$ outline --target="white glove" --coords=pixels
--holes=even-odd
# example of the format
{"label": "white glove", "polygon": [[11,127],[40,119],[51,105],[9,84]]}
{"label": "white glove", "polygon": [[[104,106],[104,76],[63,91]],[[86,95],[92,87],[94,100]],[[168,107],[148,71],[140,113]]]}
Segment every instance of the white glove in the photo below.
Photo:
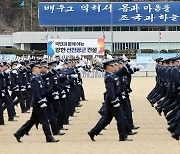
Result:
{"label": "white glove", "polygon": [[60,69],[63,69],[63,65],[62,67],[63,63],[59,63],[55,68],[54,66],[54,70],[56,70],[56,71]]}
{"label": "white glove", "polygon": [[66,95],[64,94],[63,93],[62,98],[66,98]]}
{"label": "white glove", "polygon": [[43,103],[40,107],[42,108],[47,107],[46,103]]}
{"label": "white glove", "polygon": [[4,73],[8,74],[12,71],[9,69],[8,69],[4,71],[6,72]]}
{"label": "white glove", "polygon": [[123,94],[122,97],[122,99],[125,99],[126,98]]}
{"label": "white glove", "polygon": [[13,70],[12,72],[13,74],[17,74],[18,73],[17,70]]}
{"label": "white glove", "polygon": [[59,96],[57,94],[54,98],[54,100],[58,100],[59,98]]}
{"label": "white glove", "polygon": [[80,67],[80,64],[76,64],[76,67]]}
{"label": "white glove", "polygon": [[71,74],[71,78],[78,78],[78,75],[76,74]]}
{"label": "white glove", "polygon": [[1,90],[2,96],[3,98],[5,95],[5,90]]}
{"label": "white glove", "polygon": [[120,103],[116,103],[118,104],[113,105],[113,107],[119,107],[120,105]]}
{"label": "white glove", "polygon": [[136,65],[136,62],[135,61],[131,61],[127,63],[131,66],[132,65]]}
{"label": "white glove", "polygon": [[138,65],[137,68],[142,69],[145,67],[142,65]]}
{"label": "white glove", "polygon": [[19,64],[15,67],[17,69],[21,67],[23,65]]}
{"label": "white glove", "polygon": [[131,65],[130,68],[133,69],[138,67],[135,65]]}
{"label": "white glove", "polygon": [[78,69],[79,72],[83,71],[83,68],[81,67],[79,68]]}
{"label": "white glove", "polygon": [[65,87],[69,89],[71,88],[69,84],[68,86]]}
{"label": "white glove", "polygon": [[120,102],[119,98],[117,98],[113,101],[111,101],[111,102],[114,108],[115,107],[119,107],[120,105],[119,100]]}

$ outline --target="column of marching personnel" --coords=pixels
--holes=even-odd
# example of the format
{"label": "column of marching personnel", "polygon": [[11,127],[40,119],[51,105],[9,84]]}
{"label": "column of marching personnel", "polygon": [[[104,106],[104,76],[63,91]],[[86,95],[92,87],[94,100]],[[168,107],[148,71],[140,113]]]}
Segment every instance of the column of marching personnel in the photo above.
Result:
{"label": "column of marching personnel", "polygon": [[69,124],[69,117],[74,115],[76,111],[76,108],[82,106],[81,101],[85,101],[84,90],[82,84],[82,78],[79,70],[82,70],[82,66],[78,65],[80,59],[66,59],[59,61],[54,61],[48,62],[44,60],[36,59],[37,60],[31,59],[30,60],[14,61],[9,63],[4,61],[0,63],[0,125],[5,125],[5,122],[3,113],[7,108],[8,117],[8,121],[18,121],[16,120],[19,116],[16,113],[16,107],[20,103],[21,113],[30,113],[30,108],[33,107],[30,119],[16,132],[15,131],[14,135],[18,142],[21,142],[21,138],[25,135],[29,135],[29,132],[34,125],[35,125],[38,130],[38,124],[42,124],[42,126],[47,142],[58,142],[59,140],[54,139],[53,135],[62,135],[66,134],[59,131],[62,130],[67,130],[62,126]]}
{"label": "column of marching personnel", "polygon": [[168,130],[171,134],[171,136],[177,140],[179,140],[180,138],[180,57],[176,56],[178,57],[167,58],[165,59],[161,58],[157,58],[156,61],[156,75],[157,73],[156,80],[156,84],[154,88],[149,94],[147,97],[152,107],[156,107],[155,108],[160,116],[163,112],[167,122],[168,126]]}

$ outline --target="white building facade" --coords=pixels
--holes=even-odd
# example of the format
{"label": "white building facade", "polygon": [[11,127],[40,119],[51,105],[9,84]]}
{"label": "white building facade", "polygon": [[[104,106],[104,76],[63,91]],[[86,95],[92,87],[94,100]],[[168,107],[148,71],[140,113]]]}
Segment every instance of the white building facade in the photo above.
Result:
{"label": "white building facade", "polygon": [[39,2],[39,12],[38,16],[39,20],[39,25],[43,27],[47,27],[49,26],[54,27],[54,31],[38,32],[15,32],[11,35],[0,35],[0,47],[4,47],[8,48],[11,47],[26,50],[47,50],[47,42],[49,38],[60,39],[91,39],[104,38],[105,48],[113,52],[117,50],[134,49],[149,49],[158,50],[180,49],[180,2],[133,2],[135,3],[121,2],[114,3],[106,2],[101,2],[97,3],[93,2],[67,2],[69,3],[61,2]]}

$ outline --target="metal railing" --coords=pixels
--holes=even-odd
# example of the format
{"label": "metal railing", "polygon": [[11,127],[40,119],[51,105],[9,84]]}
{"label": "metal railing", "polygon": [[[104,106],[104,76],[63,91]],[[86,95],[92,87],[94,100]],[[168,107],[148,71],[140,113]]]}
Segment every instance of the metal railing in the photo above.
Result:
{"label": "metal railing", "polygon": [[[103,72],[102,72],[95,70],[96,71],[87,72],[83,71],[85,72],[81,72],[82,79],[83,78],[103,78],[105,73]],[[141,70],[143,71],[136,72],[131,76],[138,77],[155,77],[156,76],[156,72],[155,71]]]}

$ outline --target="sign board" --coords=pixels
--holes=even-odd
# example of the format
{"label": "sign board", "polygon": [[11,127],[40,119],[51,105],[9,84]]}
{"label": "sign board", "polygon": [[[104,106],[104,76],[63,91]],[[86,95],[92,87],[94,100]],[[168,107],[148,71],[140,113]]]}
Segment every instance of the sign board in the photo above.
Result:
{"label": "sign board", "polygon": [[113,3],[107,2],[39,2],[39,25],[44,26],[73,26],[77,25],[81,26],[100,25],[98,26],[107,25],[180,25],[180,2],[111,2]]}
{"label": "sign board", "polygon": [[162,57],[160,58],[167,58],[176,57],[177,55],[177,53],[154,53],[146,54],[148,53],[144,54],[143,53],[139,54],[136,54],[136,60],[138,64],[152,64],[155,63],[153,64],[157,63],[155,61],[155,59]]}
{"label": "sign board", "polygon": [[86,55],[103,55],[104,53],[104,39],[49,39],[47,45],[47,54],[50,56],[56,55],[59,56],[70,55],[68,56]]}

